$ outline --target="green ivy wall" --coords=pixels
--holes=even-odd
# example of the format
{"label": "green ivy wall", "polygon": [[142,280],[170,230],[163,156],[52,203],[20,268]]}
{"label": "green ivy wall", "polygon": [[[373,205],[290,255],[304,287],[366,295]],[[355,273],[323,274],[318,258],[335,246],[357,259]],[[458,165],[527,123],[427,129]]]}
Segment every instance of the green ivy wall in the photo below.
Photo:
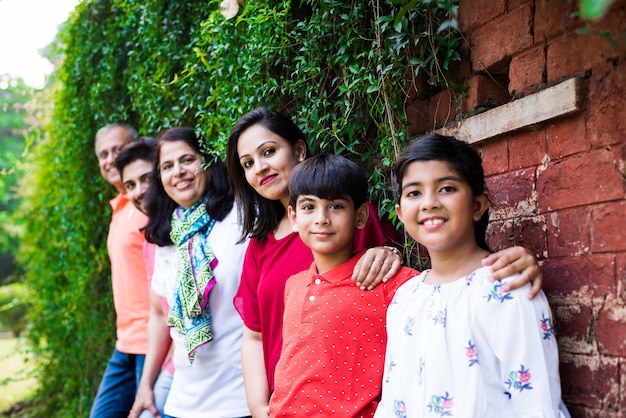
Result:
{"label": "green ivy wall", "polygon": [[384,210],[392,207],[387,192],[387,172],[395,152],[405,142],[404,86],[415,77],[424,77],[435,91],[450,62],[459,59],[456,26],[456,1],[411,2],[317,1],[248,1],[235,18],[226,21],[219,11],[219,1],[111,0],[85,0],[80,4],[62,30],[57,46],[65,58],[55,75],[54,110],[44,138],[32,147],[23,208],[26,225],[19,257],[26,272],[25,281],[36,294],[30,310],[33,324],[29,334],[36,354],[42,384],[31,416],[86,417],[102,372],[114,345],[114,318],[105,241],[110,214],[108,202],[115,191],[100,178],[92,143],[96,130],[106,123],[123,121],[134,125],[142,135],[153,135],[170,126],[193,126],[208,139],[206,146],[213,153],[222,157],[229,129],[239,117],[258,105],[270,106],[292,115],[308,136],[311,147],[317,151],[341,153],[360,163],[371,176],[371,191]]}

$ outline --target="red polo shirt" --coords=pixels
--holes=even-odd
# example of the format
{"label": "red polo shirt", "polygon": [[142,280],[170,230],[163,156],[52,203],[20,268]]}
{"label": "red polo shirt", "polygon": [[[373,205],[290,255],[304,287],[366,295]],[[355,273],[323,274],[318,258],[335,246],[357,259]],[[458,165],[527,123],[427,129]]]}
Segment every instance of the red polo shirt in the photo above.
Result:
{"label": "red polo shirt", "polygon": [[404,268],[389,281],[370,291],[361,291],[350,278],[354,268],[362,253],[322,275],[317,274],[315,262],[310,269],[289,277],[286,286],[283,331],[283,345],[275,376],[275,387],[270,402],[270,416],[373,416],[380,399],[386,341],[385,319],[387,306],[391,302],[396,290],[410,278],[418,274],[414,269]]}

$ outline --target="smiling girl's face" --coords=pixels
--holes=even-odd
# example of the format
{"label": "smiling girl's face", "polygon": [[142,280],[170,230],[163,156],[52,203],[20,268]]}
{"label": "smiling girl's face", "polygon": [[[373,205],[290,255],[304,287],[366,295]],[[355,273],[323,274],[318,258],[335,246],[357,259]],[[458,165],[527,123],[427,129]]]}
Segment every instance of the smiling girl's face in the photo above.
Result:
{"label": "smiling girl's face", "polygon": [[488,206],[487,193],[474,197],[469,184],[453,171],[447,162],[435,160],[430,161],[414,161],[408,166],[402,179],[400,199],[396,208],[399,218],[404,224],[406,230],[415,240],[424,245],[432,256],[432,252],[453,251],[469,247],[476,247],[476,241],[474,233],[475,222],[479,221]]}
{"label": "smiling girl's face", "polygon": [[293,146],[288,141],[258,123],[248,128],[240,134],[237,144],[237,150],[239,158],[239,162],[243,169],[246,180],[259,195],[269,200],[280,200],[286,207],[289,197],[288,184],[292,169],[306,157],[306,147],[304,141],[300,141]]}

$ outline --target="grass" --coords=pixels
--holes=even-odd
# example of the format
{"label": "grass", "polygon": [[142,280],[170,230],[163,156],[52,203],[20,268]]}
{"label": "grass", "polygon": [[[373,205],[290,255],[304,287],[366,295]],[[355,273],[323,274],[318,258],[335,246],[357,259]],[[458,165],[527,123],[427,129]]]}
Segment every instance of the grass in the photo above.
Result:
{"label": "grass", "polygon": [[37,381],[32,375],[32,365],[27,362],[27,355],[24,351],[24,347],[19,345],[23,343],[25,339],[9,338],[0,338],[0,394],[0,411],[5,411],[15,404],[28,398],[35,392]]}

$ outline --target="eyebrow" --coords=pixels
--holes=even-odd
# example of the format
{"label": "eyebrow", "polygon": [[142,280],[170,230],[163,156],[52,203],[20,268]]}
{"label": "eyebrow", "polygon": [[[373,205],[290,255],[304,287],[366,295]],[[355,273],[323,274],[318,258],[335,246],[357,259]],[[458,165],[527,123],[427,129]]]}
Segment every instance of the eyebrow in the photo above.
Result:
{"label": "eyebrow", "polygon": [[[439,178],[435,180],[436,183],[440,183],[448,181],[460,182],[464,182],[463,181],[460,177],[452,175],[448,176],[447,176]],[[403,190],[408,187],[411,187],[418,186],[422,185],[422,182],[413,182],[404,184],[403,182],[401,190]]]}
{"label": "eyebrow", "polygon": [[[273,140],[268,140],[258,145],[255,149],[256,152],[258,150],[267,144],[270,143],[275,144],[279,143],[277,141]],[[242,154],[239,158],[239,160],[244,159],[242,158],[247,157],[250,155],[248,154]]]}

